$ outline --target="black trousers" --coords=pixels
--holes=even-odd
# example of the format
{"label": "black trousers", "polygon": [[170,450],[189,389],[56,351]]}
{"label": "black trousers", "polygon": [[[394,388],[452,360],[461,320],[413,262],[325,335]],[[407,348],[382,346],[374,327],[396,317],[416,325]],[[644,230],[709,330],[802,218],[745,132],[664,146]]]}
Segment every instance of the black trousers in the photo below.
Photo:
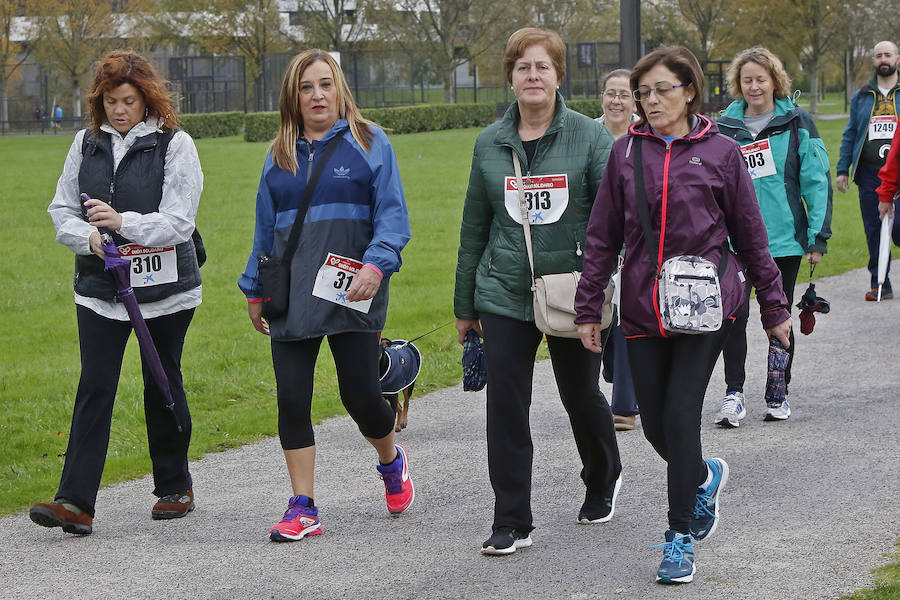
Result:
{"label": "black trousers", "polygon": [[668,519],[669,529],[687,534],[691,523],[697,488],[706,480],[707,470],[702,455],[700,434],[701,410],[708,382],[731,323],[728,319],[719,332],[700,335],[679,335],[668,338],[651,337],[627,339],[627,345],[644,434],[655,450],[667,462]]}
{"label": "black trousers", "polygon": [[[747,352],[747,336],[746,332],[749,318],[749,307],[751,286],[747,285],[745,303],[737,314],[728,334],[723,349],[723,357],[726,387],[726,393],[735,392],[743,392],[743,386],[746,378],[745,367]],[[794,290],[803,256],[790,256],[773,258],[781,273],[783,286],[788,302],[788,311],[791,312],[793,306]],[[785,380],[788,385],[791,380],[791,367],[795,351],[793,327],[789,335],[790,346],[788,350],[789,359],[785,374]]]}
{"label": "black trousers", "polygon": [[[536,351],[543,335],[532,322],[521,321],[498,315],[482,313],[481,318],[485,342],[485,354],[487,365],[487,441],[489,476],[495,496],[493,529],[510,526],[523,531],[532,531],[531,493],[533,450],[529,418]],[[622,469],[610,408],[598,385],[601,357],[585,349],[579,340],[546,336],[557,387],[564,407],[567,411],[582,464],[581,477],[587,488],[587,494],[601,495],[614,484]]]}
{"label": "black trousers", "polygon": [[[92,516],[109,443],[112,413],[126,345],[132,330],[130,322],[107,319],[82,306],[76,306],[81,359],[81,375],[76,395],[72,422],[61,481],[55,498],[68,500]],[[160,497],[192,488],[187,457],[191,433],[191,419],[184,390],[181,371],[181,359],[186,333],[194,313],[194,308],[146,321],[166,374],[178,417],[184,432],[178,432],[171,412],[165,408],[163,398],[142,356],[144,391],[144,408],[154,482],[154,494]]]}
{"label": "black trousers", "polygon": [[[392,431],[395,423],[393,410],[381,394],[378,365],[380,354],[378,334],[374,332],[350,332],[326,336],[335,362],[341,401],[363,436],[380,440]],[[322,337],[296,341],[272,341],[271,346],[277,391],[279,436],[283,450],[312,447],[315,442],[310,412],[312,403],[315,366]]]}

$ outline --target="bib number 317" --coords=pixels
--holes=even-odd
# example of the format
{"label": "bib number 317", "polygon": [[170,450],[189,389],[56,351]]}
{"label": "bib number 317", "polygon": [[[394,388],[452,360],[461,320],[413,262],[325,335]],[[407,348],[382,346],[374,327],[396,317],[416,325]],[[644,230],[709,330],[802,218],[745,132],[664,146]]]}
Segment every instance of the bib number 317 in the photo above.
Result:
{"label": "bib number 317", "polygon": [[328,253],[324,264],[319,269],[313,289],[312,295],[325,300],[362,313],[368,313],[372,302],[371,298],[364,301],[351,302],[347,300],[347,294],[355,277],[363,265],[360,261],[332,253]]}

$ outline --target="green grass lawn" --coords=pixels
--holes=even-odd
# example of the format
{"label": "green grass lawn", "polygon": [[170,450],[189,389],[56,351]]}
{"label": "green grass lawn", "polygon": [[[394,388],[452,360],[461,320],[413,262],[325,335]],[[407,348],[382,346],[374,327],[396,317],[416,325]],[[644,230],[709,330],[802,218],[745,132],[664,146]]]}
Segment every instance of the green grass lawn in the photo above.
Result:
{"label": "green grass lawn", "polygon": [[[79,371],[79,357],[71,283],[73,258],[69,250],[54,242],[52,224],[46,213],[71,138],[64,136],[0,137],[0,185],[5,191],[9,217],[0,224],[0,249],[4,258],[0,266],[0,346],[4,355],[0,368],[0,440],[0,515],[20,511],[35,501],[52,498],[61,470]],[[276,434],[274,383],[267,339],[253,330],[246,315],[246,302],[234,283],[246,263],[252,237],[255,191],[267,144],[249,144],[235,137],[197,141],[206,179],[197,222],[206,243],[210,261],[203,267],[204,300],[190,329],[184,355],[184,377],[194,421],[191,459]],[[410,339],[452,320],[452,291],[460,217],[476,129],[393,136],[408,202],[413,237],[404,253],[404,266],[391,280],[391,301],[385,336]],[[143,419],[139,352],[133,339],[126,353],[116,406],[104,484],[143,475],[150,470]],[[836,193],[831,250],[816,272],[816,278],[865,265],[866,257],[855,189],[846,194]],[[424,356],[419,394],[458,382],[460,350],[451,325],[417,342]],[[314,418],[320,419],[342,413],[330,357],[325,344],[317,367]],[[843,121],[819,122],[834,164]]]}
{"label": "green grass lawn", "polygon": [[[52,223],[46,213],[71,139],[67,136],[0,137],[0,188],[6,192],[7,218],[0,222],[0,301],[3,307],[0,320],[0,516],[21,511],[34,502],[52,499],[59,479],[80,365],[71,283],[73,256],[53,239]],[[192,459],[277,434],[274,383],[267,339],[253,330],[246,315],[246,302],[234,283],[247,261],[252,235],[255,192],[267,144],[251,144],[237,137],[196,141],[206,177],[198,221],[210,259],[203,268],[204,300],[190,329],[183,359],[185,383],[193,417]],[[391,301],[385,335],[408,339],[452,320],[452,292],[460,218],[476,129],[393,136],[407,198],[413,236],[404,253],[404,266],[391,282]],[[142,405],[139,352],[133,338],[126,353],[115,410],[103,484],[109,484],[149,473]],[[816,278],[864,266],[867,259],[855,187],[845,194],[835,191],[832,239],[827,257],[816,270]],[[460,350],[451,325],[418,341],[425,362],[417,386],[419,394],[458,382]],[[323,346],[317,369],[313,415],[318,420],[342,413],[327,343]],[[900,563],[877,569],[877,588],[854,593],[852,600],[883,600],[900,597]],[[844,120],[818,122],[834,170]]]}
{"label": "green grass lawn", "polygon": [[[19,511],[38,500],[52,498],[60,475],[79,370],[79,357],[72,290],[72,252],[55,242],[52,224],[46,212],[71,139],[63,136],[0,137],[1,183],[10,217],[0,224],[0,245],[4,258],[0,266],[2,313],[0,317],[0,399],[0,515]],[[203,269],[204,300],[189,331],[183,359],[185,383],[193,417],[192,459],[276,434],[276,404],[268,339],[253,330],[246,313],[246,301],[234,282],[245,266],[252,239],[255,193],[267,144],[249,144],[236,137],[196,142],[206,178],[197,222],[210,257]],[[460,217],[476,129],[395,137],[394,142],[402,172],[414,236],[404,252],[404,267],[391,280],[391,302],[385,335],[409,339],[452,320],[452,291]],[[150,471],[142,409],[139,351],[133,338],[127,350],[116,404],[104,485],[142,475]],[[460,349],[451,325],[417,342],[425,358],[417,389],[419,394],[458,382]],[[317,366],[314,417],[320,419],[342,412],[326,343]]]}

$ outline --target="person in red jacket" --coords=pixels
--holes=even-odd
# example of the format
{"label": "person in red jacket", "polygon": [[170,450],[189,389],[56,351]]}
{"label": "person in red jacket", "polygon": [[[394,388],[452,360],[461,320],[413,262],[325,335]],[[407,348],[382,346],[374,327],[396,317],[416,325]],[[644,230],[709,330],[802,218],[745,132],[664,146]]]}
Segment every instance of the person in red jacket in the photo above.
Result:
{"label": "person in red jacket", "polygon": [[[891,143],[890,149],[885,162],[878,174],[881,183],[876,191],[879,200],[878,209],[881,220],[887,215],[894,217],[895,206],[897,202],[898,180],[900,176],[900,141],[900,128],[896,128]],[[895,244],[900,245],[900,224],[895,220],[892,231],[892,237]]]}

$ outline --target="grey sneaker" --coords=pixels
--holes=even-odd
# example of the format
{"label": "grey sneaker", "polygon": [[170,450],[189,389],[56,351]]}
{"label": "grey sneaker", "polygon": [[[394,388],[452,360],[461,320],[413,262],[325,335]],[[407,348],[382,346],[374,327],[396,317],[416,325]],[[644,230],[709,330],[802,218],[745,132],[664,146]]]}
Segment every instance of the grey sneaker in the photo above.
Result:
{"label": "grey sneaker", "polygon": [[779,421],[788,419],[791,414],[791,410],[788,401],[785,400],[779,404],[773,402],[767,403],[767,411],[764,417],[764,421]]}
{"label": "grey sneaker", "polygon": [[721,408],[715,419],[715,424],[725,428],[737,428],[740,424],[740,420],[746,416],[746,409],[744,405],[744,395],[740,392],[730,392],[724,397]]}

